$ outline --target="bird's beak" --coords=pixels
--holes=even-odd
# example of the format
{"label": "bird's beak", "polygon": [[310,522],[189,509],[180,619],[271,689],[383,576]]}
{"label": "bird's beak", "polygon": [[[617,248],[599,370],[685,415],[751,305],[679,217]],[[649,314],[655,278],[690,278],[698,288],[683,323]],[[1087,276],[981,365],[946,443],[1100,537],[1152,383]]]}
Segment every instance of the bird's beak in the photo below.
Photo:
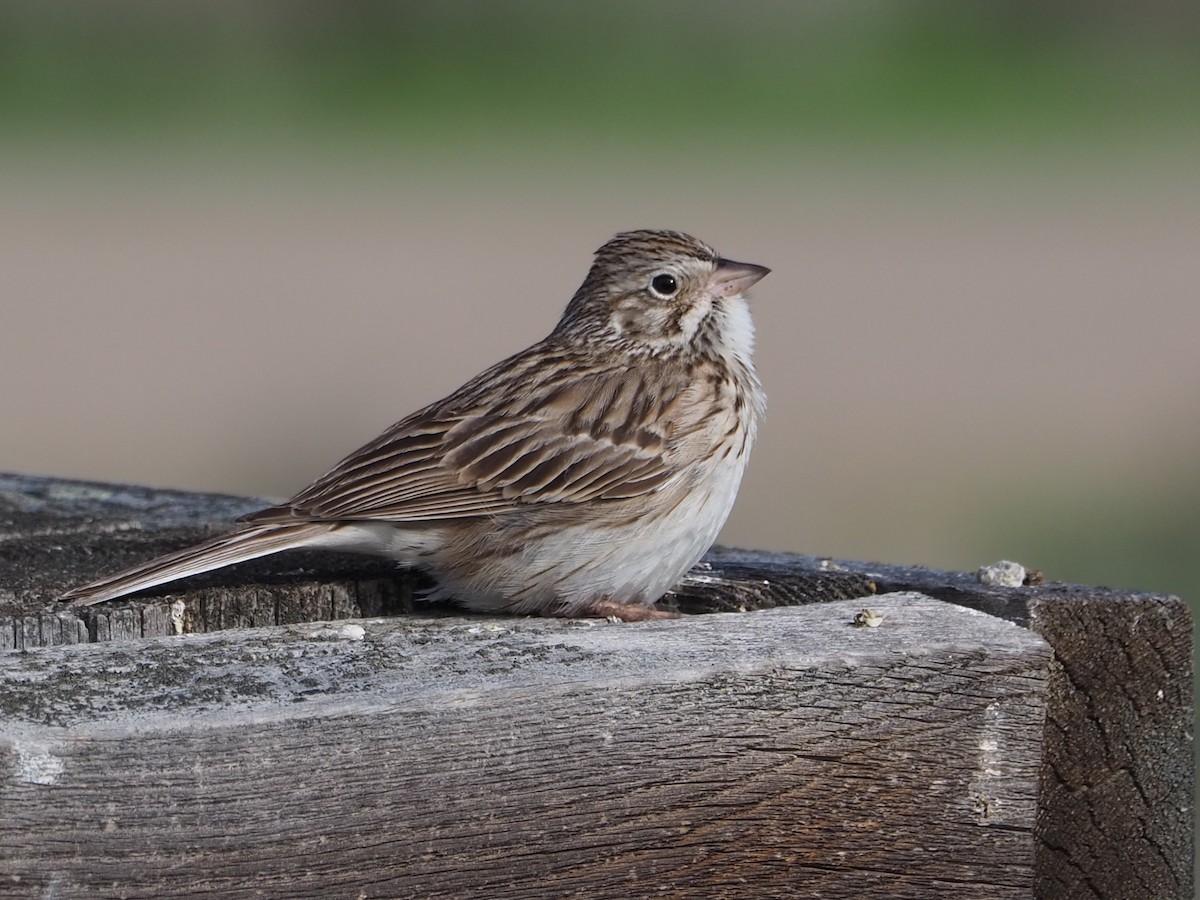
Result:
{"label": "bird's beak", "polygon": [[772,270],[763,266],[724,259],[718,259],[715,271],[709,278],[708,287],[710,295],[715,299],[732,297],[740,294],[766,276]]}

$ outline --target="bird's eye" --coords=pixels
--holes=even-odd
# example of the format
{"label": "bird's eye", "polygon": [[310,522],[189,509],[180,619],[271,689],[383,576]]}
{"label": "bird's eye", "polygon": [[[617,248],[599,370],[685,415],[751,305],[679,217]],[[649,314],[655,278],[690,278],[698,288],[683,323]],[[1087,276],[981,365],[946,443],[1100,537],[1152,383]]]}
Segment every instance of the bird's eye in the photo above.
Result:
{"label": "bird's eye", "polygon": [[650,284],[651,290],[657,295],[663,298],[668,298],[674,296],[677,292],[679,287],[677,279],[672,275],[665,273],[660,273],[653,277]]}

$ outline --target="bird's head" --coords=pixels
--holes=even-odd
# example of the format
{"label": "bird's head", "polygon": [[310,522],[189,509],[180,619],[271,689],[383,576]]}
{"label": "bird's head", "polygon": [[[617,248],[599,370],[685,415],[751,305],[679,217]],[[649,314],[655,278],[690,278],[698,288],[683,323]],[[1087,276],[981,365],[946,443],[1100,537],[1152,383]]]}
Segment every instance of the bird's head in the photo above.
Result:
{"label": "bird's head", "polygon": [[748,363],[753,344],[753,328],[743,293],[771,270],[762,266],[723,259],[709,246],[687,234],[664,230],[639,230],[618,234],[598,250],[592,268],[568,307],[556,330],[574,340],[603,341],[637,355],[679,355],[712,353],[737,357]]}

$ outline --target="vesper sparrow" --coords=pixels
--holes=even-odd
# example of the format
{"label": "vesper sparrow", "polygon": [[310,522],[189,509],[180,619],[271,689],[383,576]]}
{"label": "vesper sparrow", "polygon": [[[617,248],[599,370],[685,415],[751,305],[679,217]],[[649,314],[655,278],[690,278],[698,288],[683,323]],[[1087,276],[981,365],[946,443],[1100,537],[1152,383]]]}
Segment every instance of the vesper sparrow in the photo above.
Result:
{"label": "vesper sparrow", "polygon": [[743,292],[769,272],[766,267],[724,260],[703,242],[675,231],[639,230],[619,234],[598,250],[591,269],[549,337],[490,368],[447,397],[401,420],[285,503],[245,516],[232,532],[69,591],[63,598],[86,606],[223,566],[299,547],[380,554],[432,574],[439,584],[431,599],[449,599],[474,610],[570,616],[615,616],[629,621],[667,616],[652,606],[712,545],[732,506],[766,400],[752,364],[753,326]]}

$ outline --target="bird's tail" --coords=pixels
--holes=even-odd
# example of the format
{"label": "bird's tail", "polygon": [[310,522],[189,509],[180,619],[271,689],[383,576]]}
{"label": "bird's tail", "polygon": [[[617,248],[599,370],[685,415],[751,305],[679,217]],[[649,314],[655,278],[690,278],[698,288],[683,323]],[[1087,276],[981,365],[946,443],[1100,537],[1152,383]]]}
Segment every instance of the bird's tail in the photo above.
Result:
{"label": "bird's tail", "polygon": [[336,526],[318,522],[250,527],[222,535],[207,541],[154,559],[68,591],[60,598],[78,606],[93,605],[168,582],[290,549],[317,544]]}

